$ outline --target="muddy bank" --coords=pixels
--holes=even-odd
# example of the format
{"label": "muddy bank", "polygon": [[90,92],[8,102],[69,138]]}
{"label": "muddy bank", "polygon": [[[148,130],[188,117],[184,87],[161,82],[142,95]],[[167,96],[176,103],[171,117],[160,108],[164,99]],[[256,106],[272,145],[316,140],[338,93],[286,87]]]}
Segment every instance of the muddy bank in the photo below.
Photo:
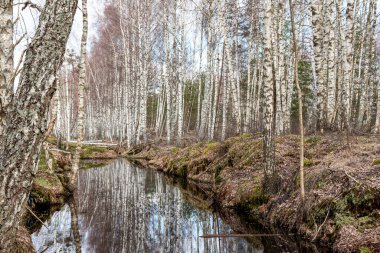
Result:
{"label": "muddy bank", "polygon": [[289,136],[277,137],[277,151],[276,155],[278,171],[281,178],[281,189],[277,195],[269,195],[264,192],[262,186],[263,174],[262,139],[245,135],[231,138],[222,143],[216,142],[199,143],[185,148],[154,146],[138,147],[124,153],[125,157],[138,164],[164,172],[169,175],[179,177],[195,183],[213,194],[213,201],[223,208],[243,211],[262,223],[274,225],[300,234],[309,240],[331,247],[338,252],[380,252],[380,145],[375,138],[353,137],[349,147],[345,138],[334,136],[310,136],[306,138],[305,157],[305,180],[306,192],[305,211],[303,211],[300,199],[298,168],[298,136]]}

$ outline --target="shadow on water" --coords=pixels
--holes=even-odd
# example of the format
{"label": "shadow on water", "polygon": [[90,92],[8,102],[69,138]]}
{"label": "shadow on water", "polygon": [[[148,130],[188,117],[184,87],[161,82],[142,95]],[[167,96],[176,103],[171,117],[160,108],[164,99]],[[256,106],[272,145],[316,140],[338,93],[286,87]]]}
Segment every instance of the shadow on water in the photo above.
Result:
{"label": "shadow on water", "polygon": [[[132,252],[248,252],[325,252],[312,245],[303,245],[298,239],[281,236],[245,237],[223,237],[201,238],[202,235],[229,234],[259,234],[266,231],[254,224],[244,221],[234,213],[214,212],[210,206],[213,202],[203,201],[202,190],[196,189],[191,185],[182,183],[183,189],[176,186],[161,174],[151,170],[141,169],[123,160],[118,160],[111,164],[100,168],[79,171],[79,183],[76,207],[82,252]],[[38,252],[76,252],[75,247],[74,233],[72,229],[72,205],[65,205],[62,209],[52,215],[47,228],[43,227],[32,235],[33,244]]]}

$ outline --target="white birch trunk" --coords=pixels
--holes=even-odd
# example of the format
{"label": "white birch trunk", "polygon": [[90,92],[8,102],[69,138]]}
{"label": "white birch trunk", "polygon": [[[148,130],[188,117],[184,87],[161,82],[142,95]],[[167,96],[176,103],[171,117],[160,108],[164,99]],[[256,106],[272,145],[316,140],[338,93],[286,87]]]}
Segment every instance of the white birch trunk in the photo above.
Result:
{"label": "white birch trunk", "polygon": [[3,0],[0,4],[0,69],[0,136],[5,125],[5,119],[4,114],[8,105],[10,101],[10,97],[13,92],[13,81],[14,77],[13,62],[13,54],[14,50],[13,39],[13,0]]}
{"label": "white birch trunk", "polygon": [[[264,104],[264,157],[265,165],[264,169],[267,180],[267,183],[271,184],[273,183],[270,179],[275,176],[275,140],[274,117],[274,107],[273,72],[273,61],[271,41],[272,27],[273,13],[272,4],[270,0],[265,3],[265,12],[264,23],[265,25],[264,38],[264,95],[265,99]],[[275,185],[267,185],[270,190]]]}
{"label": "white birch trunk", "polygon": [[82,0],[83,29],[82,30],[80,61],[79,70],[78,98],[78,108],[77,131],[77,144],[75,152],[73,158],[72,173],[71,180],[71,184],[74,185],[76,184],[77,176],[79,168],[80,157],[82,149],[82,144],[84,137],[84,120],[85,114],[84,109],[85,111],[84,102],[84,91],[86,83],[86,65],[87,45],[88,25],[87,4],[87,0]]}

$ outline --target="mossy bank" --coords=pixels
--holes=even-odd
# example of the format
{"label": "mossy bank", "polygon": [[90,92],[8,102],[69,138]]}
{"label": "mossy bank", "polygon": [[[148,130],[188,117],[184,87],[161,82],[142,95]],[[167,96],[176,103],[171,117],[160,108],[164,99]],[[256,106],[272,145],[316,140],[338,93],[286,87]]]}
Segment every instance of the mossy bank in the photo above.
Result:
{"label": "mossy bank", "polygon": [[185,148],[149,145],[135,149],[124,155],[133,162],[162,171],[170,175],[183,178],[206,188],[213,194],[214,202],[222,208],[248,212],[250,217],[261,223],[275,225],[300,234],[307,239],[330,247],[339,252],[380,252],[380,162],[380,145],[377,140],[363,137],[351,138],[349,146],[346,139],[331,135],[327,136],[308,136],[305,142],[305,176],[306,198],[303,206],[300,198],[298,173],[299,169],[298,155],[299,149],[299,140],[297,136],[290,135],[277,138],[276,164],[281,182],[280,191],[275,195],[268,195],[263,189],[263,174],[262,139],[245,134],[241,136],[230,138],[223,142],[206,142],[195,144]]}
{"label": "mossy bank", "polygon": [[[28,207],[31,211],[26,212],[24,220],[25,226],[32,232],[41,226],[41,222],[37,220],[31,212],[38,216],[43,221],[49,218],[50,214],[54,211],[62,207],[72,195],[72,190],[69,184],[72,162],[72,158],[76,145],[75,143],[63,143],[61,149],[57,148],[57,142],[55,138],[49,137],[47,145],[47,151],[42,149],[40,156],[37,172],[34,176],[32,187],[28,201]],[[111,147],[88,145],[83,145],[80,163],[80,169],[87,169],[95,167],[103,166],[119,156],[120,152],[119,148]]]}

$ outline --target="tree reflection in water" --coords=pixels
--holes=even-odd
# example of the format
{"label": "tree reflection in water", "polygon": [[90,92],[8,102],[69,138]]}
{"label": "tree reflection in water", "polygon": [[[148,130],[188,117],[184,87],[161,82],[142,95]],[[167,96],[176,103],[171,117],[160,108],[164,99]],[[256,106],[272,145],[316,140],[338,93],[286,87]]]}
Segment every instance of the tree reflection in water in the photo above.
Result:
{"label": "tree reflection in water", "polygon": [[[223,222],[217,214],[210,211],[197,208],[186,199],[179,188],[166,183],[163,176],[151,170],[141,169],[123,160],[119,160],[105,167],[80,171],[79,176],[78,201],[77,206],[82,248],[82,252],[113,252],[117,253],[126,252],[235,252],[264,252],[264,247],[260,241],[254,239],[249,242],[242,238],[218,238],[204,239],[199,236],[206,234],[221,234],[233,232],[229,226]],[[61,210],[53,215],[49,225],[49,230],[43,227],[33,235],[33,242],[38,252],[75,252],[70,223],[70,209],[66,206]]]}
{"label": "tree reflection in water", "polygon": [[69,206],[65,205],[59,212],[55,212],[52,216],[47,228],[43,225],[39,231],[32,234],[32,240],[34,245],[37,252],[51,253],[56,252],[75,252],[75,247],[74,242],[71,231],[71,214]]}

